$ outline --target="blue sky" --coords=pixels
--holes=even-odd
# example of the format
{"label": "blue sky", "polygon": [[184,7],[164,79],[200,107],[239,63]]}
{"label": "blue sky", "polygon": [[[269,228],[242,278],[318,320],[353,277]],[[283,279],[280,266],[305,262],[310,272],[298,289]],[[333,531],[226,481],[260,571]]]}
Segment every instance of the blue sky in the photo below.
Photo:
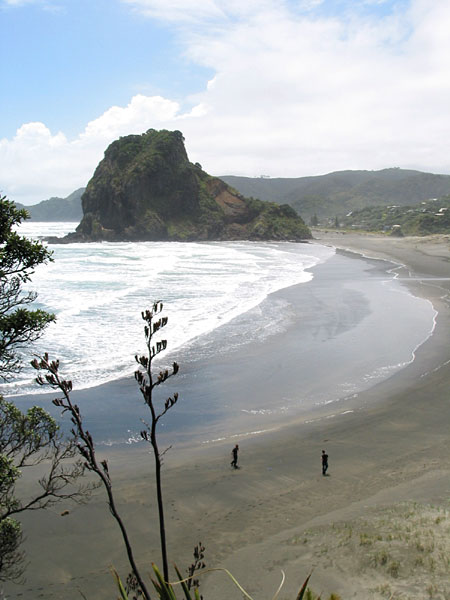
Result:
{"label": "blue sky", "polygon": [[444,0],[207,0],[0,0],[0,71],[2,87],[0,118],[0,190],[13,200],[30,204],[55,195],[65,196],[78,187],[86,185],[108,144],[119,136],[162,128],[182,130],[191,161],[201,163],[210,174],[297,177],[345,169],[376,169],[394,166],[444,173],[450,173],[449,131],[450,119],[450,2]]}
{"label": "blue sky", "polygon": [[42,121],[53,131],[63,130],[69,136],[75,136],[83,127],[113,105],[126,105],[134,94],[162,95],[183,100],[187,95],[203,88],[211,72],[183,58],[175,33],[157,21],[143,17],[123,3],[112,0],[75,0],[71,2],[37,3],[27,3],[4,7],[1,14],[2,26],[2,57],[1,80],[8,83],[0,118],[2,136],[12,136],[25,121]]}

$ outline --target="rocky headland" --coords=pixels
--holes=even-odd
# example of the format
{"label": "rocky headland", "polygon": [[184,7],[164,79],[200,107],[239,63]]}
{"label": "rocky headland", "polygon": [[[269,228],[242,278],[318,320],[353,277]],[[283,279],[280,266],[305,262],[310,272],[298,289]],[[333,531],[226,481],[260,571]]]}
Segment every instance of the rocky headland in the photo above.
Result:
{"label": "rocky headland", "polygon": [[83,217],[75,232],[55,242],[121,241],[184,241],[229,240],[284,240],[301,241],[311,238],[311,233],[302,219],[292,207],[245,197],[220,179],[207,174],[198,163],[194,164],[188,160],[182,133],[178,131],[158,131],[151,129],[141,135],[130,135],[114,141],[107,149],[82,197]]}

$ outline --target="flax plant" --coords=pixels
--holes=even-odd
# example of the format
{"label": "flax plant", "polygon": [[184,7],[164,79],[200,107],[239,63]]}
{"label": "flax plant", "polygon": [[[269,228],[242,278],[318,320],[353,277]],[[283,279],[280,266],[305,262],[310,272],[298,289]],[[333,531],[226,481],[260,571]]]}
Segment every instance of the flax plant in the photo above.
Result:
{"label": "flax plant", "polygon": [[160,451],[157,436],[157,426],[160,420],[176,403],[178,399],[177,393],[165,400],[164,404],[158,408],[154,397],[154,389],[178,373],[179,367],[177,363],[173,362],[171,372],[167,369],[159,371],[157,374],[153,373],[153,364],[155,357],[167,348],[167,340],[155,341],[155,337],[167,324],[168,318],[159,316],[163,308],[163,303],[159,301],[154,303],[152,309],[142,312],[142,318],[146,324],[144,328],[147,351],[147,356],[135,356],[136,362],[143,368],[135,371],[135,377],[137,381],[145,403],[149,409],[151,416],[151,421],[141,433],[141,438],[151,444],[153,451],[155,469],[156,491],[158,507],[160,538],[163,572],[165,581],[169,580],[167,550],[161,475],[163,455],[168,450]]}
{"label": "flax plant", "polygon": [[[180,580],[170,583],[165,581],[161,573],[156,565],[152,562],[152,568],[156,578],[151,578],[154,587],[160,600],[177,600],[174,586],[179,585],[181,586],[185,600],[202,600],[197,588],[194,589],[193,594],[191,594],[189,583],[192,578],[191,574],[188,578],[183,579],[180,572],[176,566],[174,568]],[[255,600],[245,590],[231,573],[226,568],[213,568],[205,570],[203,573],[220,571],[225,573],[232,581],[242,595],[245,600]],[[295,600],[321,600],[321,596],[316,596],[307,588],[311,573],[305,580],[296,597]],[[116,570],[112,568],[112,572],[118,589],[121,596],[119,600],[130,600],[123,584]],[[285,582],[285,575],[282,570],[282,579],[280,584],[271,600],[277,600]],[[328,600],[340,600],[339,597],[332,594]]]}
{"label": "flax plant", "polygon": [[[178,399],[177,393],[165,400],[162,406],[157,405],[154,396],[154,389],[163,383],[179,371],[178,363],[173,363],[171,369],[166,369],[153,373],[153,362],[156,357],[167,348],[167,340],[156,341],[155,336],[167,325],[168,319],[160,316],[163,306],[162,301],[153,303],[152,309],[141,313],[145,324],[144,330],[147,350],[147,355],[134,357],[141,368],[135,372],[135,376],[151,417],[150,424],[143,421],[146,427],[141,433],[141,438],[152,445],[155,467],[156,491],[158,508],[159,528],[164,581],[168,583],[168,559],[162,488],[161,471],[164,455],[167,450],[160,450],[157,438],[157,426],[160,420],[176,403]],[[48,385],[62,393],[62,397],[53,400],[53,404],[69,414],[73,427],[71,431],[78,450],[84,460],[84,468],[95,473],[106,492],[110,511],[119,526],[130,566],[138,588],[146,600],[150,600],[150,595],[138,567],[126,527],[117,507],[115,500],[107,460],[98,460],[93,438],[84,425],[79,407],[71,401],[72,382],[64,379],[59,374],[59,360],[50,360],[47,353],[39,359],[34,359],[31,363],[35,369],[42,372],[36,379],[38,385]],[[193,573],[198,567],[198,560],[191,567]],[[202,553],[204,549],[201,544],[196,548]]]}
{"label": "flax plant", "polygon": [[107,495],[109,508],[112,515],[119,527],[132,571],[146,600],[151,600],[150,596],[137,565],[125,524],[119,513],[114,497],[112,483],[109,473],[107,459],[99,461],[96,454],[95,444],[89,431],[85,429],[79,407],[71,401],[72,382],[62,378],[59,373],[59,360],[50,361],[47,352],[40,360],[34,359],[31,364],[36,370],[43,371],[45,375],[39,375],[35,380],[40,386],[47,385],[62,392],[63,396],[52,401],[54,405],[62,409],[62,413],[69,413],[73,427],[71,432],[76,441],[76,445],[80,454],[84,459],[84,468],[96,474],[104,488]]}

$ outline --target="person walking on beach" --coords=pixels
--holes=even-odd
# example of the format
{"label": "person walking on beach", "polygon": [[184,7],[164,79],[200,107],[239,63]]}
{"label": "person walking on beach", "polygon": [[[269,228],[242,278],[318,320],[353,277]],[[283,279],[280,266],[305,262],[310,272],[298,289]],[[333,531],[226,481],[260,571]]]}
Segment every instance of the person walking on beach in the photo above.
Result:
{"label": "person walking on beach", "polygon": [[322,463],[322,473],[325,477],[328,467],[328,454],[326,454],[325,450],[322,450],[322,457],[321,455]]}
{"label": "person walking on beach", "polygon": [[236,444],[231,453],[233,458],[231,462],[231,466],[237,469],[239,468],[237,464],[238,458],[238,454],[239,448],[238,444]]}

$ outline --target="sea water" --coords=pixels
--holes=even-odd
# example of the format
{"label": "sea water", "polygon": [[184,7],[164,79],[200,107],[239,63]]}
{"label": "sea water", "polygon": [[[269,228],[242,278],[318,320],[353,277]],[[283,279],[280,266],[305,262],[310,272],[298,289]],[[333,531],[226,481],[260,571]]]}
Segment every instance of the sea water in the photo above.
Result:
{"label": "sea water", "polygon": [[[166,395],[179,391],[182,399],[161,426],[165,432],[187,443],[195,434],[202,442],[245,436],[287,422],[302,411],[350,397],[395,373],[413,361],[417,348],[432,334],[436,313],[430,302],[412,295],[407,288],[395,279],[395,264],[337,253],[333,248],[313,243],[265,242],[221,242],[187,243],[169,242],[103,243],[49,245],[54,261],[37,269],[29,286],[38,293],[38,306],[55,314],[56,320],[27,354],[27,360],[48,350],[51,358],[59,358],[63,376],[73,382],[77,400],[99,443],[113,444],[140,440],[141,419],[147,417],[133,375],[137,367],[134,356],[146,353],[141,312],[162,300],[168,324],[163,333],[169,349],[157,358],[163,367],[175,359],[181,366],[180,375],[162,386]],[[24,399],[24,406],[47,388],[37,388],[32,368],[25,368],[2,392]],[[65,234],[77,225],[27,222],[21,226],[21,233],[31,237]],[[43,405],[51,411],[51,401],[41,396]]]}
{"label": "sea water", "polygon": [[[311,268],[335,254],[331,248],[306,244],[239,242],[201,243],[156,242],[50,244],[53,261],[36,269],[29,287],[38,293],[37,307],[56,314],[56,323],[49,326],[41,339],[33,347],[33,354],[40,355],[46,351],[61,362],[62,368],[77,389],[87,388],[133,374],[136,364],[133,357],[145,351],[142,313],[156,301],[162,301],[170,324],[165,333],[170,339],[170,349],[174,350],[217,328],[261,303],[270,293],[288,286],[309,281],[312,277]],[[20,233],[34,239],[44,236],[62,236],[75,229],[76,223],[45,223],[28,221],[21,225]],[[8,393],[40,392],[33,382],[34,370],[26,368],[6,389]],[[254,322],[242,334],[242,339],[247,341],[268,333]],[[282,325],[274,323],[274,331]]]}

